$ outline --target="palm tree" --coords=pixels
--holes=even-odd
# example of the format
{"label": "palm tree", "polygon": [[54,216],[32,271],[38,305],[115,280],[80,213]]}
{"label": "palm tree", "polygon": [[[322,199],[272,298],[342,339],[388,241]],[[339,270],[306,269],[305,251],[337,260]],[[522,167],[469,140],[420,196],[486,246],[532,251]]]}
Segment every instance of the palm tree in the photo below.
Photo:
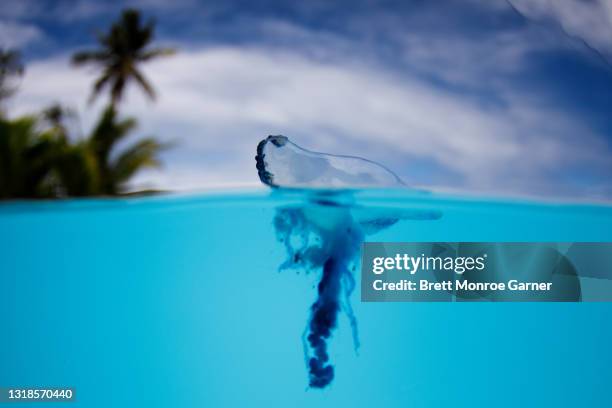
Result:
{"label": "palm tree", "polygon": [[155,23],[151,20],[143,23],[139,10],[127,9],[122,12],[121,18],[112,25],[109,32],[98,36],[99,49],[83,51],[75,53],[72,58],[72,63],[77,66],[88,64],[94,64],[103,71],[94,84],[90,101],[94,100],[105,87],[110,87],[112,105],[116,106],[122,98],[127,84],[132,80],[137,82],[149,98],[155,99],[155,91],[139,69],[140,64],[161,56],[174,54],[174,49],[162,48],[148,48],[154,36]]}
{"label": "palm tree", "polygon": [[122,152],[116,152],[116,147],[137,125],[136,119],[131,118],[118,120],[116,109],[111,103],[106,109],[94,129],[87,142],[90,150],[93,154],[96,160],[99,181],[98,194],[109,195],[115,195],[123,192],[127,181],[139,170],[146,167],[159,167],[158,154],[166,147],[153,138],[144,138],[128,147]]}
{"label": "palm tree", "polygon": [[[0,104],[6,98],[12,95],[15,91],[15,87],[9,84],[9,79],[12,77],[18,77],[23,75],[24,67],[21,61],[20,55],[18,51],[7,49],[7,50],[0,48]],[[0,115],[2,112],[0,108]]]}

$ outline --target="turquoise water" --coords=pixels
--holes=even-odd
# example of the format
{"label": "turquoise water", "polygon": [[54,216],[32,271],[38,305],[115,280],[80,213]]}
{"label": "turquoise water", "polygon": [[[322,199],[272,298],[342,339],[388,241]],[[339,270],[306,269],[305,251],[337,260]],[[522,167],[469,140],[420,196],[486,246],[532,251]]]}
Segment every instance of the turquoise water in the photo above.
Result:
{"label": "turquoise water", "polygon": [[[611,406],[612,398],[608,390],[612,377],[611,303],[361,303],[358,287],[351,297],[362,347],[355,353],[348,319],[342,314],[329,349],[337,372],[333,383],[324,390],[309,389],[301,338],[316,291],[317,276],[277,270],[286,257],[283,245],[277,242],[272,221],[278,208],[289,206],[309,207],[306,194],[298,192],[272,193],[260,191],[113,200],[92,200],[40,203],[12,203],[0,205],[0,324],[0,386],[70,386],[76,388],[77,402],[69,406],[92,407],[127,406],[150,407],[163,406],[424,407],[451,406]],[[420,193],[374,190],[357,192],[351,200],[365,212],[383,209],[441,213],[438,219],[404,220],[365,238],[369,241],[612,241],[612,206],[580,205],[484,200]]]}

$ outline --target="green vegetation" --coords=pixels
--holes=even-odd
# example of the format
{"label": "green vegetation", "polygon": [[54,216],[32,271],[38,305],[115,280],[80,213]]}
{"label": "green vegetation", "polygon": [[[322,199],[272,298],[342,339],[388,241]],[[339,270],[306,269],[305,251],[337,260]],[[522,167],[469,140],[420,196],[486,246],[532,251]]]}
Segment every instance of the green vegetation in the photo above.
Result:
{"label": "green vegetation", "polygon": [[115,107],[109,106],[104,112],[88,140],[87,144],[95,159],[96,171],[98,178],[98,194],[114,195],[122,192],[124,184],[140,169],[146,167],[154,167],[159,165],[157,154],[163,146],[153,138],[142,139],[119,153],[115,152],[117,143],[124,139],[136,125],[136,121],[130,118],[118,121]]}
{"label": "green vegetation", "polygon": [[[111,27],[108,33],[99,36],[100,50],[77,52],[72,60],[75,65],[94,63],[101,67],[102,73],[93,86],[92,99],[96,97],[106,88],[110,90],[109,102],[89,135],[83,139],[70,134],[66,121],[73,113],[60,105],[53,105],[40,114],[10,119],[0,111],[0,199],[23,198],[55,198],[75,196],[116,195],[125,193],[128,182],[140,169],[159,165],[159,153],[165,147],[153,137],[140,139],[119,152],[117,144],[125,145],[125,141],[138,124],[134,118],[121,118],[116,107],[122,99],[126,84],[134,80],[150,98],[154,98],[155,94],[153,88],[140,71],[140,64],[159,56],[172,54],[172,50],[159,48],[153,49],[148,48],[153,38],[154,24],[150,21],[143,25],[139,11],[127,9]],[[16,91],[8,80],[23,75],[24,69],[17,52],[0,50],[0,103]]]}
{"label": "green vegetation", "polygon": [[51,169],[53,165],[59,144],[55,134],[51,132],[37,132],[36,127],[37,121],[35,117],[23,117],[15,120],[0,119],[0,199],[19,197],[48,197],[53,196],[53,184],[49,178]]}

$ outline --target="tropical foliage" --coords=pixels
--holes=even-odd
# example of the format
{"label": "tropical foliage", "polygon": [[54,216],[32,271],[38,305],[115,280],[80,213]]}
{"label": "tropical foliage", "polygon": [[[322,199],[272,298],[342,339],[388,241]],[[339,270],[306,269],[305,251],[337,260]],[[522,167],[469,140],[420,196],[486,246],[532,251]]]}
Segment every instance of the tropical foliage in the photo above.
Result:
{"label": "tropical foliage", "polygon": [[[149,21],[144,24],[137,10],[126,10],[108,32],[98,38],[102,49],[74,54],[73,63],[77,65],[93,63],[99,66],[103,72],[93,85],[92,97],[96,97],[107,87],[110,91],[110,102],[87,137],[75,134],[67,124],[68,119],[75,117],[75,113],[58,104],[51,106],[39,115],[26,116],[11,120],[0,113],[0,199],[17,198],[51,198],[71,196],[116,195],[126,192],[129,180],[142,168],[159,166],[159,153],[165,147],[154,138],[142,138],[129,145],[126,140],[138,125],[134,118],[121,118],[117,110],[118,102],[122,99],[126,84],[134,80],[152,99],[155,95],[154,90],[140,71],[140,64],[162,55],[172,54],[173,50],[149,47],[154,35],[154,23]],[[0,102],[16,90],[8,82],[9,78],[22,75],[24,69],[17,52],[0,50]],[[120,149],[119,145],[128,147]]]}
{"label": "tropical foliage", "polygon": [[54,132],[37,132],[36,127],[37,122],[35,117],[24,117],[11,121],[0,117],[0,198],[48,197],[53,195],[52,184],[49,179],[50,173],[57,151],[58,141]]}
{"label": "tropical foliage", "polygon": [[121,193],[126,182],[139,170],[146,167],[154,167],[159,166],[158,155],[163,146],[153,138],[145,138],[131,145],[121,152],[116,152],[116,147],[118,143],[123,141],[136,126],[136,120],[131,118],[119,120],[115,109],[111,104],[103,113],[99,121],[88,140],[88,146],[95,159],[96,167],[96,172],[98,176],[98,190],[100,194],[112,195]]}
{"label": "tropical foliage", "polygon": [[37,118],[26,117],[11,121],[0,119],[0,198],[39,198],[64,196],[113,195],[123,193],[130,178],[141,168],[159,166],[158,155],[163,146],[153,138],[145,138],[120,151],[117,147],[137,125],[133,118],[119,120],[114,107],[109,106],[103,113],[90,135],[83,141],[71,142],[61,122],[42,131],[37,129]]}

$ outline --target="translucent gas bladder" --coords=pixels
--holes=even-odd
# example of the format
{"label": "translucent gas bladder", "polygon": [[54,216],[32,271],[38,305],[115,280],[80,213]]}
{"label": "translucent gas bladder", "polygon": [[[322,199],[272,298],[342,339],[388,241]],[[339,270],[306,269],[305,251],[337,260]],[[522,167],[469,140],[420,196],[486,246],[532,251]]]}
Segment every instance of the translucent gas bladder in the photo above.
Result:
{"label": "translucent gas bladder", "polygon": [[272,187],[309,188],[336,188],[379,187],[392,188],[405,186],[400,178],[384,166],[373,161],[358,157],[313,152],[296,145],[283,135],[269,136],[258,144],[256,160],[259,176],[262,182]]}

